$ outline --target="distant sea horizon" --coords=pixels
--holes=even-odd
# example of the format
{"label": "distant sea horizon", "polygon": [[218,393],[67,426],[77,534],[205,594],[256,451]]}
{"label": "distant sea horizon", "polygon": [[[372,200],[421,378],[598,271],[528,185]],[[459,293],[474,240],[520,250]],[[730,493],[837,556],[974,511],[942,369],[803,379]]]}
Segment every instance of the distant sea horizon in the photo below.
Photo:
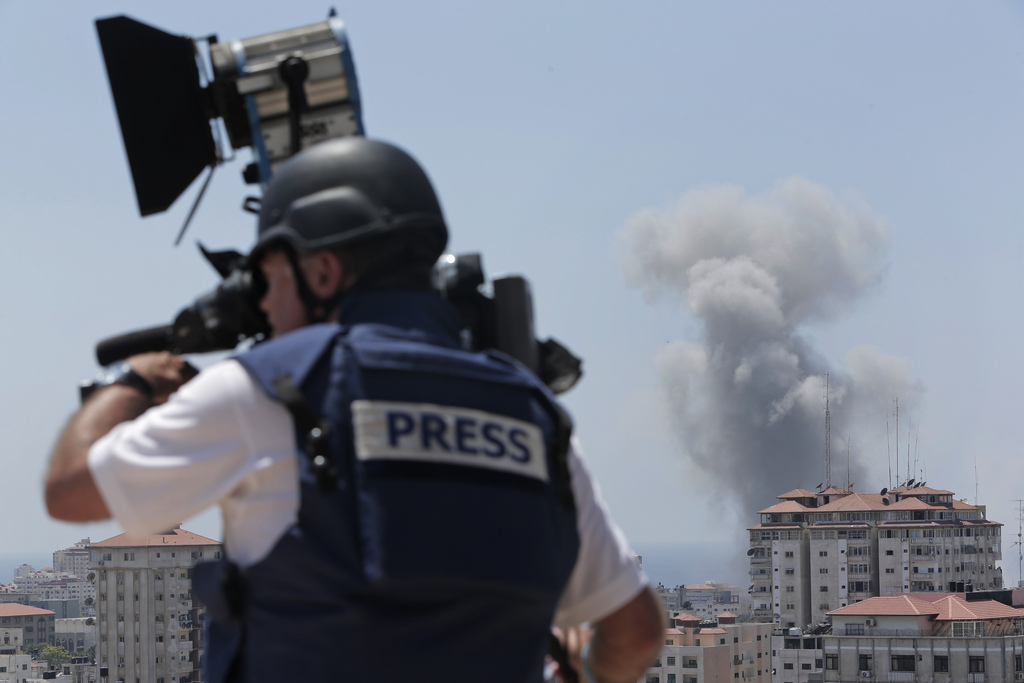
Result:
{"label": "distant sea horizon", "polygon": [[52,552],[48,553],[36,552],[29,551],[20,553],[14,552],[0,553],[0,583],[8,583],[12,582],[15,569],[23,564],[29,564],[36,570],[52,566],[53,558]]}
{"label": "distant sea horizon", "polygon": [[[663,543],[635,543],[632,548],[642,557],[642,567],[653,584],[660,583],[670,588],[680,585],[702,583],[708,580],[727,583],[741,587],[745,580],[747,566],[736,563],[746,549],[738,549],[731,543],[702,541],[698,542]],[[22,564],[28,564],[38,569],[52,566],[52,552],[25,551],[0,553],[0,583],[9,583],[13,580],[14,570]]]}
{"label": "distant sea horizon", "polygon": [[748,566],[742,562],[746,548],[738,548],[734,543],[702,541],[696,542],[662,543],[633,543],[633,550],[641,556],[643,569],[653,584],[660,583],[671,589],[679,585],[697,584],[712,581],[730,584],[742,588],[746,585]]}

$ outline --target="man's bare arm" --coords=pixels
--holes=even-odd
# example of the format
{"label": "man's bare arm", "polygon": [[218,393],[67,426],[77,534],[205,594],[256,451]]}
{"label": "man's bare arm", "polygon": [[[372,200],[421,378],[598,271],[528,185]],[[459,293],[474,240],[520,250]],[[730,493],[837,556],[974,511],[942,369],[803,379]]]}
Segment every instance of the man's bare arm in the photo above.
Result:
{"label": "man's bare arm", "polygon": [[68,423],[55,446],[45,486],[45,501],[50,516],[64,521],[83,522],[108,519],[110,514],[88,467],[87,458],[90,447],[119,423],[133,419],[150,407],[150,401],[140,390],[124,385],[115,384],[98,390]]}
{"label": "man's bare arm", "polygon": [[196,370],[180,357],[166,352],[141,354],[128,360],[132,368],[149,383],[153,390],[152,400],[137,388],[114,383],[97,391],[69,421],[54,448],[45,485],[45,500],[49,514],[54,518],[66,521],[83,522],[107,519],[111,516],[88,467],[88,453],[93,444],[108,433],[119,423],[135,419],[153,405],[165,402],[170,395],[196,374]]}
{"label": "man's bare arm", "polygon": [[574,627],[567,630],[564,639],[573,665],[580,674],[579,679],[581,683],[585,681],[581,656],[585,652],[587,656],[587,667],[596,683],[633,683],[643,675],[662,649],[664,634],[667,623],[663,603],[650,587],[646,587],[618,610],[593,623],[588,649],[582,647],[589,633]]}

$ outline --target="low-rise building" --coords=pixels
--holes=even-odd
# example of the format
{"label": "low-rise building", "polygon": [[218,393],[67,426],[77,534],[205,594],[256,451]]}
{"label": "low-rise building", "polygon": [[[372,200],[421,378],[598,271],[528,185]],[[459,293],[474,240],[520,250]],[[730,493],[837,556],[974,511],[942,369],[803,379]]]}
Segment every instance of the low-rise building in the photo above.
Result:
{"label": "low-rise building", "polygon": [[736,624],[736,615],[726,612],[718,615],[715,621],[708,622],[686,613],[678,614],[670,620],[671,626],[665,633],[665,644],[659,658],[648,670],[641,683],[706,683],[738,680],[765,683],[771,682],[769,649],[770,624],[756,623]]}
{"label": "low-rise building", "polygon": [[32,664],[31,657],[26,654],[17,654],[15,655],[0,655],[0,682],[5,683],[24,683],[33,676]]}
{"label": "low-rise building", "polygon": [[873,598],[830,612],[833,633],[823,638],[824,682],[863,680],[902,682],[929,681],[936,683],[995,683],[1024,680],[1024,609],[1016,605],[1024,604],[1024,591],[998,591],[986,594],[923,594]]}
{"label": "low-rise building", "polygon": [[22,646],[38,642],[52,645],[55,631],[55,615],[53,611],[16,603],[0,603],[0,630],[8,628],[22,628]]}

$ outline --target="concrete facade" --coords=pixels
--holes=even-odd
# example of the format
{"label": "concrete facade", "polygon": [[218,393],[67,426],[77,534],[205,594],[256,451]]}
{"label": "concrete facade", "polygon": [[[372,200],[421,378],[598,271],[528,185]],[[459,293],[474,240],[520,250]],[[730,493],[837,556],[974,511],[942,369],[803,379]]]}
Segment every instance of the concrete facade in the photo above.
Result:
{"label": "concrete facade", "polygon": [[784,627],[799,627],[806,630],[823,621],[828,612],[872,597],[907,593],[1002,589],[1002,573],[995,563],[1001,560],[1001,525],[985,518],[985,507],[955,500],[952,492],[920,486],[901,486],[883,494],[870,494],[832,487],[818,493],[799,489],[778,496],[779,503],[760,512],[760,524],[750,528],[750,594],[754,601],[754,618]]}
{"label": "concrete facade", "polygon": [[823,639],[824,681],[831,683],[850,681],[892,681],[898,683],[925,681],[937,683],[998,683],[1024,680],[1024,609],[1012,605],[1024,603],[1024,593],[1015,590],[1012,600],[1006,597],[1008,590],[998,597],[1011,605],[995,600],[969,600],[986,595],[946,595],[932,602],[928,593],[898,598],[875,598],[832,613],[833,633]]}
{"label": "concrete facade", "polygon": [[682,614],[671,620],[673,627],[666,631],[664,648],[659,658],[639,683],[725,683],[737,680],[767,683],[771,682],[769,648],[770,625],[749,623],[736,624],[734,615],[722,616],[715,622],[702,622],[692,615]]}
{"label": "concrete facade", "polygon": [[0,682],[5,683],[25,683],[33,675],[31,657],[28,655],[17,654],[19,655],[0,655]]}
{"label": "concrete facade", "polygon": [[7,629],[22,629],[22,646],[38,642],[52,644],[54,639],[55,625],[55,615],[53,611],[16,603],[0,604],[0,631]]}
{"label": "concrete facade", "polygon": [[185,683],[201,680],[202,634],[202,607],[193,602],[191,591],[191,568],[199,562],[219,559],[224,551],[219,542],[175,527],[164,534],[154,535],[141,544],[123,535],[90,546],[90,572],[95,574],[99,636],[96,659],[101,681],[124,683]]}

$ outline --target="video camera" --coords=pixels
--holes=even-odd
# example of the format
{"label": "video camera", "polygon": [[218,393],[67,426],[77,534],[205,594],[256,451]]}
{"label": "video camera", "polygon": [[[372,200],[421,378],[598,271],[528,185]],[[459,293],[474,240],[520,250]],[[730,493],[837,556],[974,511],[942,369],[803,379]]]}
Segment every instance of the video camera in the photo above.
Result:
{"label": "video camera", "polygon": [[[302,149],[325,139],[364,134],[358,85],[345,27],[332,11],[326,22],[251,38],[220,43],[215,35],[200,39],[172,35],[124,16],[97,20],[96,25],[142,217],[167,210],[207,166],[211,173],[236,149],[251,147],[255,158],[243,171],[245,181],[266,186],[279,164]],[[532,297],[527,279],[517,276],[494,278],[489,295],[480,254],[443,255],[434,269],[434,286],[457,308],[462,318],[464,347],[474,350],[498,349],[530,367],[556,394],[570,389],[582,375],[581,361],[555,340],[538,341],[534,334]],[[199,245],[201,252],[222,277],[222,283],[181,311],[171,324],[135,331],[98,342],[96,358],[104,366],[138,353],[161,350],[191,354],[233,349],[245,340],[260,342],[269,335],[268,322],[258,306],[260,290],[243,254],[233,251],[211,252]],[[258,198],[246,198],[243,209],[258,213]],[[186,227],[205,189],[205,183],[186,221]],[[208,47],[205,60],[200,45]]]}

